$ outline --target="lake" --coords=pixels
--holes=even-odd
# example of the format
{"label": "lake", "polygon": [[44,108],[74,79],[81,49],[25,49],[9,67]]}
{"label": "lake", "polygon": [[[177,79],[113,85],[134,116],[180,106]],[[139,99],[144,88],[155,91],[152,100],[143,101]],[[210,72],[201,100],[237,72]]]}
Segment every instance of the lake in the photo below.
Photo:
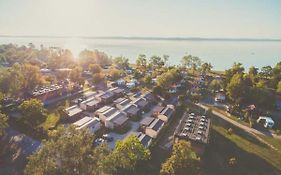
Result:
{"label": "lake", "polygon": [[181,59],[185,54],[189,54],[200,57],[203,61],[211,63],[216,70],[223,70],[230,67],[235,62],[240,62],[247,68],[253,65],[260,68],[263,66],[269,65],[274,66],[277,62],[281,61],[281,42],[275,41],[237,41],[197,40],[166,40],[132,39],[109,39],[87,38],[61,38],[39,37],[0,37],[0,44],[6,44],[11,43],[21,45],[26,45],[29,43],[33,43],[37,48],[42,44],[46,47],[54,46],[58,47],[67,48],[71,50],[75,56],[78,56],[79,52],[84,49],[96,49],[104,52],[113,57],[122,56],[129,58],[130,62],[134,64],[138,54],[144,54],[148,57],[155,55],[161,56],[165,54],[170,55],[169,62],[170,65],[179,64]]}

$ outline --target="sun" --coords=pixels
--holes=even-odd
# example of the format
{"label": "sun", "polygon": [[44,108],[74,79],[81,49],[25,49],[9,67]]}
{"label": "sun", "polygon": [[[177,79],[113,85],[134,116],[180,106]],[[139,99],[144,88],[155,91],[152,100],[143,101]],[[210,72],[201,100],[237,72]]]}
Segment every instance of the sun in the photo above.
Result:
{"label": "sun", "polygon": [[78,59],[79,55],[81,51],[87,48],[87,45],[81,41],[83,40],[79,38],[69,38],[71,39],[67,39],[63,47],[65,49],[69,49],[72,53],[75,59]]}

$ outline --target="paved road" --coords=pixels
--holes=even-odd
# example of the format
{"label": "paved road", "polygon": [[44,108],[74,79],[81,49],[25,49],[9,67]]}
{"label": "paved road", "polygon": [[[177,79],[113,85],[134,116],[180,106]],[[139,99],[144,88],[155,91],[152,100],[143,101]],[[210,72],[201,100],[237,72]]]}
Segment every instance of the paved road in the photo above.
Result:
{"label": "paved road", "polygon": [[[240,128],[249,133],[255,134],[262,135],[275,138],[277,139],[281,139],[281,136],[270,132],[260,131],[241,124],[231,119],[225,115],[222,114],[216,111],[212,111],[213,113],[214,114],[219,117],[228,122]],[[202,108],[206,110],[207,110],[210,108],[208,107],[203,104],[199,103],[200,104],[195,104]]]}

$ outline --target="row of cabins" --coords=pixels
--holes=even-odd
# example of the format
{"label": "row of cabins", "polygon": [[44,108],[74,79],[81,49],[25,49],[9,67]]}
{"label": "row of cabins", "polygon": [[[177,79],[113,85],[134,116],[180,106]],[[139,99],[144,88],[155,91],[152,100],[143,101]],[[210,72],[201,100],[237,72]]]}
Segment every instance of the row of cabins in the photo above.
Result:
{"label": "row of cabins", "polygon": [[140,141],[146,148],[150,146],[152,142],[152,140],[157,138],[160,132],[165,125],[171,118],[175,110],[173,105],[168,105],[165,107],[159,106],[155,108],[155,109],[153,112],[153,117],[147,117],[143,119],[140,123],[141,128],[143,129],[143,133],[141,132],[136,133],[137,138],[140,140]]}
{"label": "row of cabins", "polygon": [[61,96],[63,94],[67,92],[66,88],[62,85],[56,84],[51,84],[53,85],[38,88],[32,91],[31,93],[31,97],[40,100],[44,103],[47,100],[51,99],[55,97]]}

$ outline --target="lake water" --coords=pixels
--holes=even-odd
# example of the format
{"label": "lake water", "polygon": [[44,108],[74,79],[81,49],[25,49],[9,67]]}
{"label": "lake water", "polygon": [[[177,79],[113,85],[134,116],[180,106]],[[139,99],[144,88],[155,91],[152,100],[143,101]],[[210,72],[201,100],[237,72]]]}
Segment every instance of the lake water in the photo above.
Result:
{"label": "lake water", "polygon": [[148,40],[126,39],[95,39],[73,38],[47,38],[43,37],[41,38],[29,37],[31,38],[23,37],[0,37],[0,44],[6,44],[11,43],[21,45],[26,45],[29,43],[33,43],[38,47],[42,44],[46,47],[55,46],[70,49],[76,57],[82,49],[97,49],[106,53],[110,56],[116,57],[117,56],[126,56],[133,64],[139,54],[146,54],[148,58],[153,55],[157,55],[161,56],[164,54],[170,55],[169,62],[170,65],[179,64],[181,59],[185,54],[189,54],[200,57],[203,61],[210,62],[214,67],[214,69],[223,70],[230,67],[235,62],[240,62],[247,68],[252,65],[260,68],[260,67],[268,65],[274,66],[277,62],[281,61],[281,42],[267,41],[221,41],[175,40]]}

